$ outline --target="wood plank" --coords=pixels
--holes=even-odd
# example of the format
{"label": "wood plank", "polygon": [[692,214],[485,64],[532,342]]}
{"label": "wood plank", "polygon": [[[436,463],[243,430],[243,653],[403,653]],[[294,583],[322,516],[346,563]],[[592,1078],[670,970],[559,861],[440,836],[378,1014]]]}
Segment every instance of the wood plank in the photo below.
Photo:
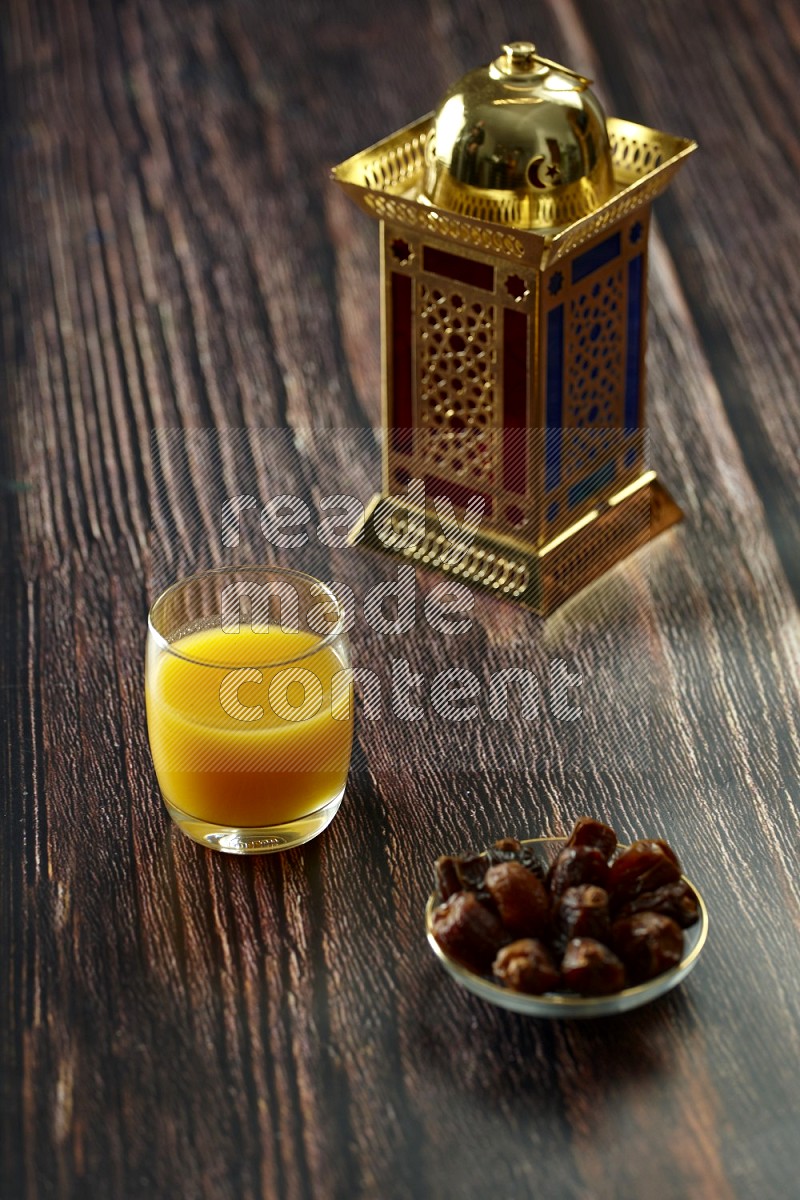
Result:
{"label": "wood plank", "polygon": [[[746,302],[723,273],[724,257],[743,248],[744,226],[733,219],[774,204],[774,228],[795,236],[780,194],[783,168],[766,145],[754,152],[776,166],[754,199],[735,170],[720,95],[701,83],[702,48],[665,15],[613,0],[604,34],[585,5],[541,7],[539,41],[555,58],[606,66],[606,96],[637,107],[628,114],[690,132],[699,112],[725,171],[682,178],[654,246],[649,361],[653,458],[687,511],[687,522],[568,604],[547,623],[482,595],[462,638],[442,638],[420,620],[406,636],[382,637],[361,619],[352,634],[357,662],[382,677],[387,698],[389,657],[404,657],[429,689],[434,674],[458,664],[480,677],[484,690],[498,669],[522,664],[544,684],[537,721],[442,723],[426,699],[415,723],[361,716],[348,800],[318,843],[278,859],[224,860],[187,843],[161,813],[147,748],[140,674],[147,598],[166,576],[221,559],[219,498],[250,488],[260,499],[292,491],[321,513],[320,497],[346,492],[366,499],[378,482],[377,232],[327,183],[327,166],[430,107],[455,74],[485,59],[519,20],[513,5],[9,4],[5,17],[3,542],[14,568],[1,576],[7,621],[0,656],[4,700],[3,946],[9,960],[4,993],[3,1194],[26,1196],[673,1196],[786,1195],[796,1094],[798,616],[787,580],[792,515],[777,494],[791,480],[792,395],[782,382],[793,354],[789,333],[747,342]],[[561,832],[586,809],[608,815],[626,836],[664,830],[680,849],[711,907],[713,935],[697,973],[683,988],[651,1009],[598,1025],[555,1028],[498,1012],[461,993],[445,978],[423,944],[422,911],[434,856],[506,833]],[[741,0],[725,91],[741,121],[751,121],[750,72],[761,113],[773,120],[764,80],[787,73],[792,39],[787,9],[771,14],[754,61],[742,57],[742,32],[754,18]],[[360,599],[396,567],[389,559],[321,546],[316,536],[293,561],[325,577],[346,580]],[[547,680],[553,658],[580,674],[580,721],[560,722],[549,703]],[[785,269],[759,231],[744,258],[757,296]],[[173,464],[153,476],[149,431],[191,429]],[[760,413],[755,452],[725,369],[744,379]],[[728,341],[720,343],[701,303],[704,285]],[[283,562],[252,528],[250,551]],[[704,0],[699,26],[713,28],[717,6]],[[418,572],[418,606],[437,580]],[[764,300],[773,332],[779,317],[774,297]]]}

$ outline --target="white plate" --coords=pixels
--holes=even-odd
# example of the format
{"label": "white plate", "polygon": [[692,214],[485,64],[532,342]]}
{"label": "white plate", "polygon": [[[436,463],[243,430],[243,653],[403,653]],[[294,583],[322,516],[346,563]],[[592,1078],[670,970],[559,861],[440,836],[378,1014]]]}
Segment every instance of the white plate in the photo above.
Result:
{"label": "white plate", "polygon": [[[513,991],[471,971],[448,956],[435,939],[432,929],[432,914],[440,901],[438,892],[431,893],[426,908],[426,930],[429,943],[435,955],[447,972],[462,986],[484,1000],[503,1008],[530,1016],[554,1019],[583,1019],[624,1013],[653,1001],[681,983],[695,966],[705,943],[708,931],[708,913],[701,895],[691,882],[683,877],[696,895],[699,907],[699,920],[684,931],[684,954],[681,962],[671,969],[644,983],[607,996],[584,997],[568,993],[545,993],[541,995],[529,995]],[[562,838],[537,838],[524,840],[522,845],[535,847],[543,866],[547,868],[568,839]]]}

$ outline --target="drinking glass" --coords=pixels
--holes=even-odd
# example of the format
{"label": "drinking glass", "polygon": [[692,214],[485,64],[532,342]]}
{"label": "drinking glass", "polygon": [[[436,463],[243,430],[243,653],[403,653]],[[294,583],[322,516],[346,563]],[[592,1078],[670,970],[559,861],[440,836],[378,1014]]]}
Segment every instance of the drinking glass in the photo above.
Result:
{"label": "drinking glass", "polygon": [[353,695],[350,650],[343,607],[327,585],[301,572],[274,567],[251,566],[207,571],[176,582],[158,597],[149,612],[145,673],[148,736],[162,798],[172,819],[189,838],[214,849],[239,854],[268,853],[299,845],[318,835],[333,819],[344,794],[351,753],[353,730]]}

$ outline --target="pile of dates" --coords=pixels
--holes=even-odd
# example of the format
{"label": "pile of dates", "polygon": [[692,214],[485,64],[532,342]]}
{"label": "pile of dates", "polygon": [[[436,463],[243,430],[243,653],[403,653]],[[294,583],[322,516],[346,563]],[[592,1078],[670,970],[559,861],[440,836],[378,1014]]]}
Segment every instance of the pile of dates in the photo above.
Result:
{"label": "pile of dates", "polygon": [[584,816],[578,820],[568,840],[545,875],[534,848],[505,837],[484,853],[459,858],[448,856],[437,859],[436,872],[441,902],[432,913],[433,935],[446,954],[474,972],[489,977],[515,991],[534,995],[557,991],[589,996],[607,995],[648,980],[679,964],[683,955],[683,930],[698,920],[698,900],[682,877],[677,855],[663,839],[640,840],[618,849],[616,834],[608,825]]}

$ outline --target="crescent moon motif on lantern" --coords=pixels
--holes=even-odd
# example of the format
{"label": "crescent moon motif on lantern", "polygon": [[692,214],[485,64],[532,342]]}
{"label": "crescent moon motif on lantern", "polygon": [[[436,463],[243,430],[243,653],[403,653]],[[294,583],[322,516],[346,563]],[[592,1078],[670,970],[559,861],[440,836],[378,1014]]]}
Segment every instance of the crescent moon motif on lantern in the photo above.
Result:
{"label": "crescent moon motif on lantern", "polygon": [[545,173],[549,178],[542,179],[542,169],[547,161],[544,155],[538,155],[530,161],[527,170],[527,175],[530,185],[538,189],[548,189],[558,183],[560,173],[556,164],[550,164]]}

